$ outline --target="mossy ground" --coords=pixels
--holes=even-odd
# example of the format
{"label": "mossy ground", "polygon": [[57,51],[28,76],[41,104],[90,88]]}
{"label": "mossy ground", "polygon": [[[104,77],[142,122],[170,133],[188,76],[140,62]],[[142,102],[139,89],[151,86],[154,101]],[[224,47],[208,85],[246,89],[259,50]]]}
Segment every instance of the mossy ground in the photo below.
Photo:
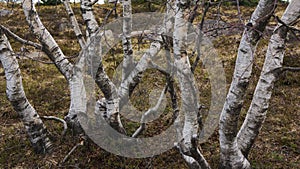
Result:
{"label": "mossy ground", "polygon": [[[0,65],[0,168],[55,168],[59,166],[69,168],[188,168],[177,150],[173,149],[160,155],[144,159],[133,159],[117,156],[107,152],[91,142],[82,146],[79,146],[64,164],[60,164],[71,148],[81,141],[81,137],[75,136],[69,131],[65,137],[61,138],[62,125],[54,121],[45,121],[54,145],[53,153],[48,155],[37,155],[33,152],[20,119],[6,98],[5,89],[5,78],[3,69]],[[254,168],[298,168],[300,164],[300,124],[299,120],[300,112],[300,77],[299,73],[284,72],[275,85],[266,120],[250,154],[249,159]],[[53,64],[44,64],[21,57],[19,62],[22,73],[24,89],[30,102],[41,116],[46,115],[51,115],[63,118],[67,114],[70,102],[68,84]],[[77,56],[79,52],[79,46],[76,42],[76,38],[71,29],[67,29],[62,32],[58,31],[60,21],[67,16],[63,5],[51,7],[43,6],[36,7],[42,20],[62,48],[63,52],[68,56]],[[230,84],[234,67],[236,54],[241,34],[228,36],[221,36],[214,41],[214,46],[222,60],[226,74],[227,88]],[[150,89],[156,87],[162,88],[165,81],[158,71],[148,70],[133,95],[132,102],[139,110],[146,110],[150,106],[148,100]],[[35,41],[34,37],[29,31],[21,7],[17,5],[13,10],[13,15],[1,17],[0,22],[22,37]],[[240,119],[242,121],[249,106],[262,66],[269,37],[265,37],[259,44],[254,65],[254,72],[249,89],[246,96],[247,100]],[[216,130],[207,143],[202,144],[202,152],[213,168],[217,168],[219,160],[219,150],[218,133]],[[203,104],[208,106],[210,98],[210,88],[209,79],[201,65],[197,68],[196,75],[197,85],[200,91],[200,99]],[[298,41],[289,41],[284,62],[286,66],[300,66],[300,47]],[[144,136],[150,136],[158,133],[170,125],[170,110],[168,106],[161,118],[150,123]],[[113,77],[113,72],[121,61],[122,50],[114,50],[115,55],[107,57],[104,61],[109,75]],[[225,6],[220,9],[225,15],[224,20],[238,20],[235,16],[237,11],[234,6]],[[107,10],[111,9],[110,5],[98,6],[94,7],[97,18],[103,18]],[[130,134],[137,128],[138,124],[125,120],[125,127]],[[254,8],[242,7],[242,12],[245,19],[249,18]],[[84,25],[80,15],[79,5],[77,3],[73,8],[80,24]],[[23,45],[11,39],[9,40],[17,54]],[[276,14],[282,14],[284,6],[280,6]],[[142,6],[134,9],[135,12],[142,10]],[[0,8],[7,8],[3,3]]]}

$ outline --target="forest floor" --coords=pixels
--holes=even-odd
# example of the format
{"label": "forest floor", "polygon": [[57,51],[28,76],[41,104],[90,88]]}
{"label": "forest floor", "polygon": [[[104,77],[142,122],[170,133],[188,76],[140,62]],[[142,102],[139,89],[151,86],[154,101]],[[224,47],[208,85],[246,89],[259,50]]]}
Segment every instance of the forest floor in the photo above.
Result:
{"label": "forest floor", "polygon": [[[69,131],[63,139],[60,134],[63,128],[61,124],[54,121],[44,121],[51,134],[51,139],[54,145],[53,153],[46,155],[38,155],[33,152],[20,119],[6,98],[5,73],[0,63],[0,168],[56,168],[60,167],[71,168],[103,168],[108,169],[129,168],[188,168],[177,149],[172,149],[160,155],[142,159],[134,159],[117,156],[106,151],[91,142],[78,147],[63,164],[62,160],[74,146],[82,141],[79,136],[75,136]],[[288,169],[299,168],[300,164],[300,73],[284,72],[275,84],[273,94],[265,122],[249,156],[249,160],[254,168],[283,168]],[[13,49],[19,56],[19,63],[23,78],[24,89],[30,102],[36,109],[40,116],[51,115],[63,118],[68,112],[70,100],[68,86],[66,81],[53,64],[46,64],[24,57],[20,49],[25,46],[10,39]],[[62,5],[56,6],[38,6],[37,10],[43,23],[57,41],[66,56],[78,56],[80,49],[73,32],[68,22],[67,15]],[[224,66],[226,74],[227,88],[230,84],[234,68],[236,55],[242,31],[229,35],[220,35],[213,39],[213,44]],[[10,15],[1,16],[0,23],[23,38],[36,41],[30,32],[21,8],[18,4],[13,8],[0,3],[0,10],[4,9],[13,11]],[[144,88],[150,89],[156,86],[161,86],[164,82],[160,77],[158,71],[150,70],[145,75],[142,82],[134,93],[132,99],[135,106],[142,110],[149,108],[149,103],[148,99],[150,91],[143,91]],[[246,102],[240,118],[242,123],[252,98],[254,89],[260,74],[270,36],[265,35],[259,44],[254,65],[253,75],[246,98]],[[217,168],[219,161],[219,149],[218,134],[217,129],[206,143],[201,144],[203,154],[213,168]],[[210,97],[210,88],[209,79],[203,70],[203,66],[200,65],[196,72],[197,85],[200,91],[200,101],[208,108]],[[300,67],[300,42],[291,36],[287,44],[284,65]],[[113,76],[114,71],[122,59],[122,50],[115,50],[114,56],[105,57],[104,62],[109,75]],[[144,136],[151,136],[165,129],[167,115],[161,119],[150,124]],[[220,11],[224,15],[222,19],[229,22],[238,23],[236,6],[223,6]],[[111,9],[111,5],[96,5],[94,9],[97,19],[101,24],[106,13]],[[245,20],[249,19],[254,7],[247,7],[241,6],[241,12]],[[125,121],[125,127],[130,134],[137,128],[138,124]],[[84,25],[80,15],[80,9],[77,3],[72,7],[80,24]],[[30,55],[38,60],[49,61],[37,51]],[[285,4],[280,4],[276,12],[279,17],[283,12]],[[137,12],[146,11],[146,7],[136,6],[133,11]],[[273,19],[269,27],[274,27]],[[209,19],[214,19],[212,15],[208,15]],[[149,82],[156,79],[156,83]],[[29,46],[29,50],[33,51]]]}

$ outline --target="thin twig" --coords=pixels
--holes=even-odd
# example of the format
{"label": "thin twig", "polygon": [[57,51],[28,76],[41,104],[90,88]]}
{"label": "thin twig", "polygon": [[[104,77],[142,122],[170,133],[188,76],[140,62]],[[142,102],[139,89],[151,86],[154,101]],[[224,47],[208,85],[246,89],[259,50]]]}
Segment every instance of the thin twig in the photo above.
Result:
{"label": "thin twig", "polygon": [[282,67],[281,70],[282,72],[286,71],[295,72],[299,72],[300,71],[300,67]]}
{"label": "thin twig", "polygon": [[0,25],[0,29],[2,29],[6,35],[7,35],[20,42],[24,44],[32,46],[36,48],[37,49],[43,50],[42,49],[42,45],[28,40],[26,40],[20,37],[14,33],[4,26],[2,25]]}
{"label": "thin twig", "polygon": [[300,30],[289,25],[293,25],[296,23],[291,23],[288,25],[281,20],[278,16],[274,15],[275,18],[277,22],[288,28],[297,40],[300,41],[300,40],[297,36],[295,32],[300,32]]}
{"label": "thin twig", "polygon": [[105,24],[107,24],[108,19],[112,13],[116,10],[117,6],[117,2],[119,1],[115,1],[114,4],[114,6],[106,15],[101,26],[99,27],[104,27]]}
{"label": "thin twig", "polygon": [[239,0],[236,0],[238,12],[238,16],[241,23],[242,24],[244,24],[244,21],[242,17],[240,7]]}
{"label": "thin twig", "polygon": [[64,129],[61,135],[64,136],[65,136],[67,129],[68,129],[66,121],[60,118],[53,116],[42,116],[41,118],[49,120],[55,120],[60,122],[63,123],[64,127]]}
{"label": "thin twig", "polygon": [[98,0],[92,0],[92,1],[87,4],[90,5],[91,5],[91,6],[98,2]]}
{"label": "thin twig", "polygon": [[197,11],[199,4],[198,4],[200,0],[196,0],[195,5],[192,11],[190,12],[188,20],[189,23],[193,23],[194,20],[197,15]]}
{"label": "thin twig", "polygon": [[65,161],[66,163],[66,161],[69,157],[76,149],[78,147],[82,145],[83,145],[83,141],[81,141],[81,142],[76,144],[64,158],[62,162],[61,163],[62,165]]}

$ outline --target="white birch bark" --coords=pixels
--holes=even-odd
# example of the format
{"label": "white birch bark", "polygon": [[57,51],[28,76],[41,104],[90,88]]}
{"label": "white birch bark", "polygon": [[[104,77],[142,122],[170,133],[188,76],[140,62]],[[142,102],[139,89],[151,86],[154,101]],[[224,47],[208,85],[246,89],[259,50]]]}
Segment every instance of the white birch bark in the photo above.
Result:
{"label": "white birch bark", "polygon": [[[81,0],[81,9],[83,20],[85,21],[87,28],[87,33],[88,40],[86,41],[90,44],[88,47],[88,55],[98,55],[93,57],[98,59],[100,55],[100,60],[96,61],[99,65],[95,76],[95,80],[97,85],[101,90],[104,94],[105,98],[106,112],[107,119],[111,125],[121,133],[126,133],[120,119],[119,110],[119,99],[115,85],[112,82],[107,75],[105,71],[102,63],[101,42],[101,37],[96,37],[98,29],[99,31],[99,26],[94,16],[92,6],[98,1]],[[103,34],[99,34],[100,36]]]}
{"label": "white birch bark", "polygon": [[138,77],[140,73],[144,72],[147,68],[149,64],[149,60],[150,60],[157,55],[161,48],[161,44],[158,42],[152,42],[149,49],[142,57],[134,68],[130,73],[126,79],[126,80],[122,82],[119,88],[118,92],[120,99],[120,106],[121,106],[125,105],[129,98],[129,91],[130,84],[134,83],[138,80],[137,77]]}
{"label": "white birch bark", "polygon": [[60,48],[52,36],[42,23],[37,13],[33,3],[32,0],[24,0],[23,5],[23,10],[26,17],[26,19],[33,33],[39,40],[43,46],[43,51],[45,51],[48,56],[54,63],[59,70],[65,77],[67,80],[71,78],[72,73],[72,69],[73,65],[65,58],[65,56]]}
{"label": "white birch bark", "polygon": [[265,27],[275,8],[275,0],[261,0],[258,5],[253,14],[248,24],[249,27],[245,29],[238,51],[233,78],[221,115],[220,120],[220,127],[219,131],[220,135],[221,163],[220,162],[221,167],[226,168],[249,168],[250,164],[240,151],[236,140],[238,120],[244,101],[245,92],[248,86],[252,71],[252,68],[256,46],[261,36],[261,33],[264,31]]}
{"label": "white birch bark", "polygon": [[[105,101],[104,105],[106,106],[106,111],[104,115],[105,118],[111,125],[113,127],[117,130],[122,133],[126,133],[124,129],[120,120],[119,111],[119,97],[117,89],[111,80],[106,73],[103,66],[102,59],[101,43],[105,43],[105,39],[102,35],[104,34],[102,34],[95,36],[91,37],[90,42],[85,51],[84,56],[91,65],[92,68],[96,68],[96,70],[91,70],[96,83],[103,93],[105,98],[103,101]],[[96,62],[97,65],[93,66]],[[100,99],[99,102],[103,102]]]}
{"label": "white birch bark", "polygon": [[69,80],[67,81],[69,82],[70,96],[71,98],[69,111],[65,119],[69,126],[71,127],[75,134],[79,134],[83,133],[83,131],[80,123],[78,118],[78,114],[81,113],[86,113],[87,109],[87,99],[84,82],[83,81],[83,71],[85,59],[86,59],[84,55],[81,53],[79,57],[80,57],[78,61],[73,67],[73,73]]}
{"label": "white birch bark", "polygon": [[124,56],[123,60],[122,75],[122,81],[124,81],[127,77],[131,71],[134,67],[133,54],[131,39],[132,25],[132,13],[131,0],[125,0],[122,2],[123,6],[123,33],[122,40]]}
{"label": "white birch bark", "polygon": [[[68,61],[60,48],[52,36],[42,23],[31,0],[25,0],[23,4],[23,8],[26,19],[31,29],[31,30],[41,43],[43,47],[43,50],[47,55],[54,63],[61,73],[62,73],[69,84],[71,101],[69,112],[65,119],[66,121],[76,133],[82,133],[82,132],[77,116],[78,112],[82,112],[83,108],[83,104],[85,103],[83,99],[86,96],[83,94],[84,88],[83,89],[82,75],[80,73],[83,65],[79,63],[75,66]],[[84,40],[80,36],[79,30],[76,30],[76,35],[79,35],[80,39],[79,38],[80,45],[84,45]],[[73,25],[76,29],[76,19],[72,17],[72,13],[70,16]],[[71,11],[66,4],[69,15]]]}
{"label": "white birch bark", "polygon": [[[182,103],[182,108],[184,115],[184,124],[182,134],[182,139],[184,140],[179,140],[179,143],[178,143],[180,151],[183,155],[184,158],[190,167],[210,168],[204,157],[202,155],[197,146],[196,141],[198,134],[198,124],[197,120],[198,104],[198,99],[195,93],[196,89],[195,86],[195,82],[193,78],[193,74],[191,71],[191,66],[189,62],[189,58],[186,51],[188,26],[185,15],[185,9],[187,9],[190,1],[186,0],[176,0],[175,5],[175,18],[173,38],[173,47],[174,51],[175,65],[177,69],[177,74],[179,81],[181,93]],[[195,160],[199,164],[195,166]]]}
{"label": "white birch bark", "polygon": [[[262,72],[255,90],[253,98],[245,120],[238,134],[238,142],[241,149],[243,153],[247,156],[257,136],[266,117],[267,111],[269,107],[269,101],[271,97],[274,83],[278,78],[278,76],[282,67],[285,49],[286,36],[289,29],[284,24],[279,23],[275,29],[269,43],[267,52]],[[282,22],[289,26],[300,18],[300,1],[294,0],[290,2],[281,19]]]}
{"label": "white birch bark", "polygon": [[17,60],[7,39],[5,35],[0,31],[0,59],[3,66],[5,70],[5,74],[7,83],[6,91],[8,99],[11,103],[14,109],[20,116],[25,127],[25,128],[35,152],[38,153],[46,153],[51,151],[52,145],[47,135],[48,135],[47,130],[37,112],[31,105],[27,99],[23,87],[21,74]]}
{"label": "white birch bark", "polygon": [[[161,44],[157,41],[153,41],[150,45],[149,49],[142,57],[132,70],[131,70],[126,79],[123,80],[118,90],[120,99],[120,108],[126,104],[130,96],[132,91],[134,88],[139,82],[142,74],[147,68],[150,62],[148,61],[150,60],[157,55],[157,54],[161,49]],[[172,0],[168,0],[167,5],[166,14],[164,20],[164,24],[165,24],[159,32],[162,34],[167,34],[172,30],[173,26],[173,24],[172,19],[174,15],[174,11],[172,7]],[[161,37],[154,37],[154,39],[161,39]],[[129,24],[128,22],[125,24]]]}
{"label": "white birch bark", "polygon": [[99,28],[99,26],[97,22],[93,13],[93,11],[92,6],[98,1],[92,1],[92,2],[89,0],[81,0],[81,4],[80,8],[81,10],[82,16],[87,28],[87,36],[88,40],[87,40],[89,43],[89,38],[95,35],[97,31]]}
{"label": "white birch bark", "polygon": [[82,33],[79,27],[79,25],[76,18],[71,6],[69,2],[69,0],[62,0],[63,3],[69,16],[70,20],[71,23],[79,44],[80,44],[81,49],[84,49],[86,43],[84,38],[83,37]]}

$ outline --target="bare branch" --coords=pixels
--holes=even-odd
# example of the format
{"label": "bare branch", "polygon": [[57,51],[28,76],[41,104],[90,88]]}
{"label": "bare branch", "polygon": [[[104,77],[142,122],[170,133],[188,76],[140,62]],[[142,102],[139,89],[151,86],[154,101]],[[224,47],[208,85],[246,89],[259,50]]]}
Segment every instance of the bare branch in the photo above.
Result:
{"label": "bare branch", "polygon": [[114,1],[116,2],[112,2],[114,3],[114,7],[107,13],[102,24],[101,25],[102,28],[104,24],[105,25],[107,23],[108,19],[112,14],[115,10],[116,11],[117,4],[118,0]]}
{"label": "bare branch", "polygon": [[89,38],[95,35],[95,34],[99,28],[99,26],[97,22],[93,13],[93,8],[92,10],[93,3],[92,3],[88,0],[81,0],[81,4],[80,6],[82,14],[83,19],[86,24],[87,28],[87,33],[88,40],[86,41],[89,41]]}
{"label": "bare branch", "polygon": [[300,30],[293,27],[291,26],[294,25],[297,21],[297,20],[293,23],[288,24],[288,25],[277,16],[275,14],[274,16],[277,22],[283,25],[289,29],[290,32],[291,30],[291,32],[298,41],[300,41],[300,39],[296,34],[295,32],[300,32]]}
{"label": "bare branch", "polygon": [[282,67],[282,72],[286,71],[295,72],[299,72],[300,71],[300,67]]}
{"label": "bare branch", "polygon": [[26,40],[20,37],[14,33],[4,26],[2,25],[0,25],[0,29],[2,29],[6,35],[11,37],[17,41],[19,41],[21,43],[35,47],[37,49],[43,50],[41,49],[43,48],[42,45],[28,40]]}
{"label": "bare branch", "polygon": [[132,23],[132,13],[131,0],[125,0],[127,1],[123,1],[123,33],[122,40],[123,50],[124,58],[123,56],[122,75],[122,82],[126,79],[133,68],[134,66],[133,53],[131,39]]}
{"label": "bare branch", "polygon": [[202,38],[202,32],[203,28],[206,15],[210,7],[210,2],[207,2],[207,4],[204,9],[202,19],[201,17],[201,21],[198,27],[199,32],[196,40],[197,54],[197,56],[191,68],[191,72],[192,70],[193,74],[200,60],[201,55],[200,46],[200,42]]}
{"label": "bare branch", "polygon": [[61,135],[64,136],[65,136],[66,133],[68,128],[67,125],[66,121],[60,118],[53,116],[42,116],[41,118],[49,120],[53,120],[58,121],[62,123],[63,123],[64,129],[65,130],[63,130]]}
{"label": "bare branch", "polygon": [[242,17],[240,7],[239,0],[236,0],[238,12],[238,16],[241,23],[242,24],[244,24],[244,21]]}
{"label": "bare branch", "polygon": [[197,15],[197,11],[199,6],[199,4],[198,4],[200,0],[196,0],[195,5],[192,11],[191,11],[189,15],[188,22],[193,23],[194,20]]}

